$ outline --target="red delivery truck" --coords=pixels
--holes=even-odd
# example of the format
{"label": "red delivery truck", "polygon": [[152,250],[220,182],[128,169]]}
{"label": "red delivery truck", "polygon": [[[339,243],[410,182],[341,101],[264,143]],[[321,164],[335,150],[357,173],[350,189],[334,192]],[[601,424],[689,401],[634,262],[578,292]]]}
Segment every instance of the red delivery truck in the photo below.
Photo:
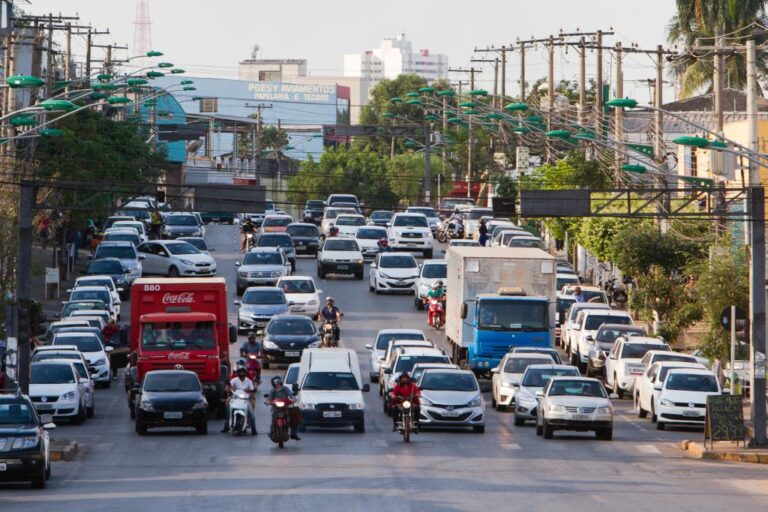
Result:
{"label": "red delivery truck", "polygon": [[237,342],[237,327],[228,325],[226,282],[224,278],[140,278],[133,282],[131,294],[130,356],[126,377],[126,388],[129,408],[132,418],[135,414],[136,393],[146,373],[151,370],[168,369],[183,369],[195,372],[202,383],[210,409],[223,419],[226,394],[225,387],[230,371],[229,344]]}

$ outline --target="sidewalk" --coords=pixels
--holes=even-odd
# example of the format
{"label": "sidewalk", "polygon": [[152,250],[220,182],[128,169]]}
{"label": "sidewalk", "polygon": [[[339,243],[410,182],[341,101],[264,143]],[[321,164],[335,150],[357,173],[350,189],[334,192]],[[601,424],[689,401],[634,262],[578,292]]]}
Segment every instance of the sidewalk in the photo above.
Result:
{"label": "sidewalk", "polygon": [[52,249],[43,250],[42,247],[35,245],[32,249],[32,298],[40,303],[46,319],[48,322],[55,321],[55,314],[59,313],[62,301],[66,300],[67,296],[66,290],[72,286],[77,278],[81,275],[80,271],[86,269],[90,261],[86,258],[90,255],[90,251],[84,249],[80,250],[73,271],[65,280],[60,282],[60,290],[58,299],[56,295],[56,289],[52,287],[52,298],[46,298],[45,269],[52,266]]}

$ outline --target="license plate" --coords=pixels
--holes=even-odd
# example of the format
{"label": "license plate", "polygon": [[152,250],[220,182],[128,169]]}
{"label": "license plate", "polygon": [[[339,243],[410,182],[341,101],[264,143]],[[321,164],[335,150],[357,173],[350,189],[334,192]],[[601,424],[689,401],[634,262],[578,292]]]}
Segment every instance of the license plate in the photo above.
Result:
{"label": "license plate", "polygon": [[164,419],[182,419],[183,415],[182,416],[182,412],[164,412]]}
{"label": "license plate", "polygon": [[0,463],[0,471],[4,471],[3,472],[7,470],[7,466],[6,463]]}
{"label": "license plate", "polygon": [[52,410],[53,408],[53,404],[49,404],[46,403],[42,404],[38,404],[37,407],[38,410]]}
{"label": "license plate", "polygon": [[347,265],[338,265],[337,268],[339,270],[348,270],[349,268],[349,266]]}
{"label": "license plate", "polygon": [[581,421],[586,421],[590,419],[591,418],[587,415],[575,414],[570,416],[572,420]]}
{"label": "license plate", "polygon": [[637,376],[644,374],[642,369],[631,369],[630,371],[630,375]]}
{"label": "license plate", "polygon": [[323,417],[326,418],[339,418],[343,415],[341,411],[324,411],[323,413]]}
{"label": "license plate", "polygon": [[301,352],[295,351],[291,351],[293,352],[285,352],[285,356],[288,357],[299,357],[301,356]]}
{"label": "license plate", "polygon": [[683,416],[690,417],[698,417],[700,412],[691,410],[686,410],[684,411],[683,412]]}
{"label": "license plate", "polygon": [[454,410],[455,411],[450,411],[446,410],[441,413],[443,416],[450,417],[457,417],[459,416],[459,412]]}
{"label": "license plate", "polygon": [[299,312],[303,311],[303,307],[299,306],[291,306],[289,309],[289,311],[294,312]]}

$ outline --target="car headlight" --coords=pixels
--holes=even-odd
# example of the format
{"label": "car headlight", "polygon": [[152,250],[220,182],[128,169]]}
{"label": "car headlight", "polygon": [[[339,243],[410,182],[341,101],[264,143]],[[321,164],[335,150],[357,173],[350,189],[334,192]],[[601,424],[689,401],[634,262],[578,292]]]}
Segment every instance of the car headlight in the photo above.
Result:
{"label": "car headlight", "polygon": [[548,408],[550,412],[559,413],[563,413],[565,412],[565,408],[561,405],[551,404]]}
{"label": "car headlight", "polygon": [[10,449],[17,450],[24,449],[33,448],[37,446],[39,442],[38,436],[22,436],[14,439]]}
{"label": "car headlight", "polygon": [[186,259],[180,259],[179,261],[183,264],[188,266],[192,266],[195,264],[191,261]]}
{"label": "car headlight", "polygon": [[94,366],[105,366],[107,363],[107,359],[105,358],[100,358],[96,360],[93,363]]}
{"label": "car headlight", "polygon": [[280,277],[284,274],[283,273],[282,271],[275,271],[271,274],[273,278]]}
{"label": "car headlight", "polygon": [[674,402],[670,401],[672,400],[665,399],[661,399],[659,403],[660,403],[660,405],[668,407],[672,407],[674,406]]}
{"label": "car headlight", "polygon": [[115,281],[118,286],[124,284],[125,284],[125,279],[121,277],[118,278],[117,277]]}
{"label": "car headlight", "polygon": [[432,406],[433,404],[434,403],[430,400],[424,397],[421,397],[420,400],[421,405],[426,406]]}
{"label": "car headlight", "polygon": [[274,350],[279,348],[277,344],[273,342],[268,340],[264,340],[263,343],[264,348]]}
{"label": "car headlight", "polygon": [[241,277],[247,277],[248,273],[248,271],[239,271],[238,274]]}
{"label": "car headlight", "polygon": [[308,348],[319,348],[320,346],[320,341],[315,341],[317,342],[310,343],[308,346]]}
{"label": "car headlight", "polygon": [[314,410],[316,407],[317,406],[313,403],[305,403],[301,404],[301,406],[302,409]]}
{"label": "car headlight", "polygon": [[353,260],[353,263],[358,264],[363,264],[363,262],[364,262],[362,258],[360,259]]}
{"label": "car headlight", "polygon": [[361,410],[365,409],[365,405],[364,402],[359,402],[355,403],[349,404],[349,409],[354,410]]}
{"label": "car headlight", "polygon": [[379,277],[387,279],[391,279],[392,277],[385,273],[381,272],[379,272]]}
{"label": "car headlight", "polygon": [[468,406],[471,407],[477,407],[481,406],[482,402],[482,399],[479,397],[469,402]]}
{"label": "car headlight", "polygon": [[597,413],[600,414],[612,414],[613,412],[613,408],[609,406],[602,406],[597,409]]}
{"label": "car headlight", "polygon": [[61,395],[59,398],[60,401],[72,401],[76,399],[76,394],[74,391],[70,391]]}
{"label": "car headlight", "polygon": [[310,299],[312,300],[308,301],[308,305],[316,305],[318,304],[318,300],[314,299]]}
{"label": "car headlight", "polygon": [[139,405],[140,409],[150,412],[155,410],[150,400],[146,399],[147,398],[142,398]]}
{"label": "car headlight", "polygon": [[204,410],[208,408],[208,406],[207,402],[203,400],[198,402],[193,405],[192,409],[195,410]]}

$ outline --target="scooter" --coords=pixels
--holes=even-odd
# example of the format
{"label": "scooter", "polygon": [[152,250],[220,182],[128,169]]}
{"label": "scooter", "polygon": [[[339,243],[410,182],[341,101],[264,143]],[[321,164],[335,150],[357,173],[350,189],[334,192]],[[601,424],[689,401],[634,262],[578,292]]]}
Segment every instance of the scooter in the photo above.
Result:
{"label": "scooter", "polygon": [[440,299],[432,297],[433,298],[429,298],[428,309],[428,324],[438,331],[444,323],[444,310],[442,302]]}
{"label": "scooter", "polygon": [[261,365],[258,358],[257,354],[250,353],[247,357],[245,364],[248,374],[248,378],[250,378],[256,385],[260,384],[261,370]]}
{"label": "scooter", "polygon": [[[270,433],[270,437],[272,441],[278,444],[279,448],[284,448],[284,443],[288,441],[289,437],[289,425],[290,421],[289,412],[289,407],[292,402],[287,399],[278,399],[271,401],[266,401],[267,405],[273,406],[272,419],[272,425]],[[269,394],[264,394],[265,398],[268,398]]]}
{"label": "scooter", "polygon": [[417,430],[414,419],[414,411],[412,401],[410,400],[400,398],[397,406],[400,416],[397,426],[398,430],[402,435],[405,443],[409,443],[411,434]]}
{"label": "scooter", "polygon": [[230,416],[229,420],[230,424],[230,431],[237,436],[245,434],[249,428],[248,421],[249,395],[245,392],[241,390],[234,391],[234,392],[230,402]]}
{"label": "scooter", "polygon": [[335,339],[334,332],[334,324],[329,321],[325,321],[321,327],[322,333],[322,340],[321,345],[325,348],[334,347],[338,347],[338,340]]}

